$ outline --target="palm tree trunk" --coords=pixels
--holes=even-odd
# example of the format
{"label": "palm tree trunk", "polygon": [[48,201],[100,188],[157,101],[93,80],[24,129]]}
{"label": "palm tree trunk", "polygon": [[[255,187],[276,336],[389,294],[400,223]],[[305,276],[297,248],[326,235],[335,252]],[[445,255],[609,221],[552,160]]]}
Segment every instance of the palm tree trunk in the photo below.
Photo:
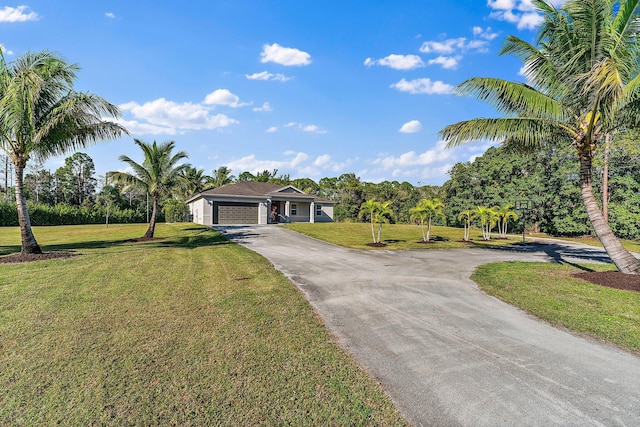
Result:
{"label": "palm tree trunk", "polygon": [[377,243],[375,233],[374,222],[372,217],[371,223],[372,239],[374,244]]}
{"label": "palm tree trunk", "polygon": [[158,206],[158,196],[154,194],[153,199],[153,206],[149,226],[143,238],[153,238],[154,236],[156,222],[156,218]]}
{"label": "palm tree trunk", "polygon": [[15,173],[16,175],[16,185],[15,189],[16,195],[16,200],[21,237],[21,254],[41,254],[42,251],[35,238],[32,231],[30,219],[27,208],[26,199],[24,193],[24,186],[23,182],[24,166],[16,165]]}
{"label": "palm tree trunk", "polygon": [[425,241],[430,241],[431,223],[431,218],[428,219],[428,223],[426,239]]}
{"label": "palm tree trunk", "polygon": [[593,227],[595,232],[611,260],[616,266],[620,272],[628,274],[640,274],[640,260],[636,259],[633,255],[622,246],[618,238],[613,234],[598,205],[593,192],[591,175],[592,161],[590,154],[580,154],[580,174],[581,196],[590,221]]}
{"label": "palm tree trunk", "polygon": [[611,135],[607,134],[605,138],[604,155],[604,161],[602,183],[602,210],[605,221],[608,223],[609,219],[608,211],[609,189],[609,160],[611,140]]}

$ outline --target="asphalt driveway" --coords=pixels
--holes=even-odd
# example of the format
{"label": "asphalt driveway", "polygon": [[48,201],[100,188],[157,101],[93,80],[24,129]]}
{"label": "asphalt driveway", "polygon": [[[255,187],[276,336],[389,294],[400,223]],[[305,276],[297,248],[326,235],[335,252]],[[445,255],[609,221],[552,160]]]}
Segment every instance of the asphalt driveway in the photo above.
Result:
{"label": "asphalt driveway", "polygon": [[277,226],[229,226],[217,228],[231,239],[264,256],[299,287],[339,341],[382,386],[408,421],[417,426],[588,426],[640,426],[640,358],[611,347],[552,327],[515,308],[481,292],[468,277],[479,264],[504,260],[548,261],[607,260],[606,255],[598,249],[559,243],[524,246],[520,251],[470,249],[466,250],[378,251],[359,251],[334,246]]}

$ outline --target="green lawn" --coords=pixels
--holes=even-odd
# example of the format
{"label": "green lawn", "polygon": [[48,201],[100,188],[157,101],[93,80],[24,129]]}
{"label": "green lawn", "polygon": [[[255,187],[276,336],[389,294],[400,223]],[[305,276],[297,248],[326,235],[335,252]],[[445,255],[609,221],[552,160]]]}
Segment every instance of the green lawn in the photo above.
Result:
{"label": "green lawn", "polygon": [[[636,353],[640,353],[640,294],[636,292],[612,289],[592,284],[570,277],[570,273],[582,271],[578,268],[564,264],[512,262],[505,262],[480,266],[472,277],[484,291],[524,310],[554,325],[559,326],[609,342]],[[613,265],[594,265],[587,268],[598,271],[614,269]]]}
{"label": "green lawn", "polygon": [[[522,241],[520,237],[512,236],[507,240],[497,239],[497,233],[492,235],[495,239],[488,241],[483,241],[481,231],[477,229],[472,229],[471,236],[472,242],[462,242],[463,230],[459,228],[436,226],[432,226],[431,238],[435,243],[426,244],[418,243],[422,238],[421,228],[417,225],[397,224],[384,224],[381,241],[388,245],[381,249],[390,250],[459,248],[500,246]],[[315,238],[345,247],[357,249],[380,249],[366,245],[372,242],[371,225],[367,223],[339,223],[294,223],[286,224],[285,227]]]}
{"label": "green lawn", "polygon": [[[81,255],[73,258],[0,266],[0,425],[402,425],[406,424],[375,382],[367,376],[335,343],[299,291],[261,256],[225,240],[216,232],[191,224],[158,226],[157,235],[165,239],[142,243],[126,242],[145,233],[144,225],[38,227],[33,230],[45,251],[71,250]],[[0,256],[19,250],[19,231],[15,228],[0,228]]]}

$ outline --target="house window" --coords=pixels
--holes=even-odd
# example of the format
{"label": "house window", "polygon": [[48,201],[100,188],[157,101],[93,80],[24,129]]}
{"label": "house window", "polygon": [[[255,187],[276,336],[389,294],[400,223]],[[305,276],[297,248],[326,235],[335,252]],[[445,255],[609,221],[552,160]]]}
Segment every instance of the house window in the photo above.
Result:
{"label": "house window", "polygon": [[297,214],[297,204],[291,204],[290,211],[291,216],[296,216]]}
{"label": "house window", "polygon": [[321,216],[322,214],[322,205],[320,204],[316,204],[315,207],[316,211],[315,212],[316,216]]}

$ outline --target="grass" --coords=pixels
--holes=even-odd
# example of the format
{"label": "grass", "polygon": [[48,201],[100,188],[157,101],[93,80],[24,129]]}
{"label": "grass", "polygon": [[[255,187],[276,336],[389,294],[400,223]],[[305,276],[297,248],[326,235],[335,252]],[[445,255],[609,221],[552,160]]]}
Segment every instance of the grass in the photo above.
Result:
{"label": "grass", "polygon": [[[563,264],[512,262],[505,262],[480,266],[472,277],[485,292],[522,309],[552,324],[611,343],[636,353],[640,353],[640,293],[613,289],[592,284],[571,277],[571,273],[583,271],[576,267]],[[615,269],[612,265],[589,265],[589,269],[598,271]]]}
{"label": "grass", "polygon": [[[483,241],[481,231],[477,229],[472,229],[471,242],[462,242],[463,230],[458,228],[438,226],[432,226],[431,238],[435,243],[426,244],[418,243],[422,238],[421,230],[418,225],[396,224],[384,224],[382,232],[382,241],[388,245],[381,249],[390,250],[429,249],[458,248],[489,247],[502,246],[521,241],[517,236],[511,236],[506,240],[496,239],[498,234],[494,234],[494,240]],[[372,242],[371,225],[367,223],[291,223],[284,226],[306,235],[338,245],[345,247],[357,249],[380,249],[366,245]]]}
{"label": "grass", "polygon": [[[82,256],[22,264],[0,264],[0,421],[3,425],[406,425],[375,381],[368,377],[336,343],[317,318],[300,292],[265,259],[222,238],[217,232],[193,225],[159,225],[156,234],[164,239],[141,243],[127,242],[144,234],[145,225],[41,227],[33,229],[44,251],[71,250]],[[14,228],[0,228],[0,255],[19,251],[19,231]]]}

